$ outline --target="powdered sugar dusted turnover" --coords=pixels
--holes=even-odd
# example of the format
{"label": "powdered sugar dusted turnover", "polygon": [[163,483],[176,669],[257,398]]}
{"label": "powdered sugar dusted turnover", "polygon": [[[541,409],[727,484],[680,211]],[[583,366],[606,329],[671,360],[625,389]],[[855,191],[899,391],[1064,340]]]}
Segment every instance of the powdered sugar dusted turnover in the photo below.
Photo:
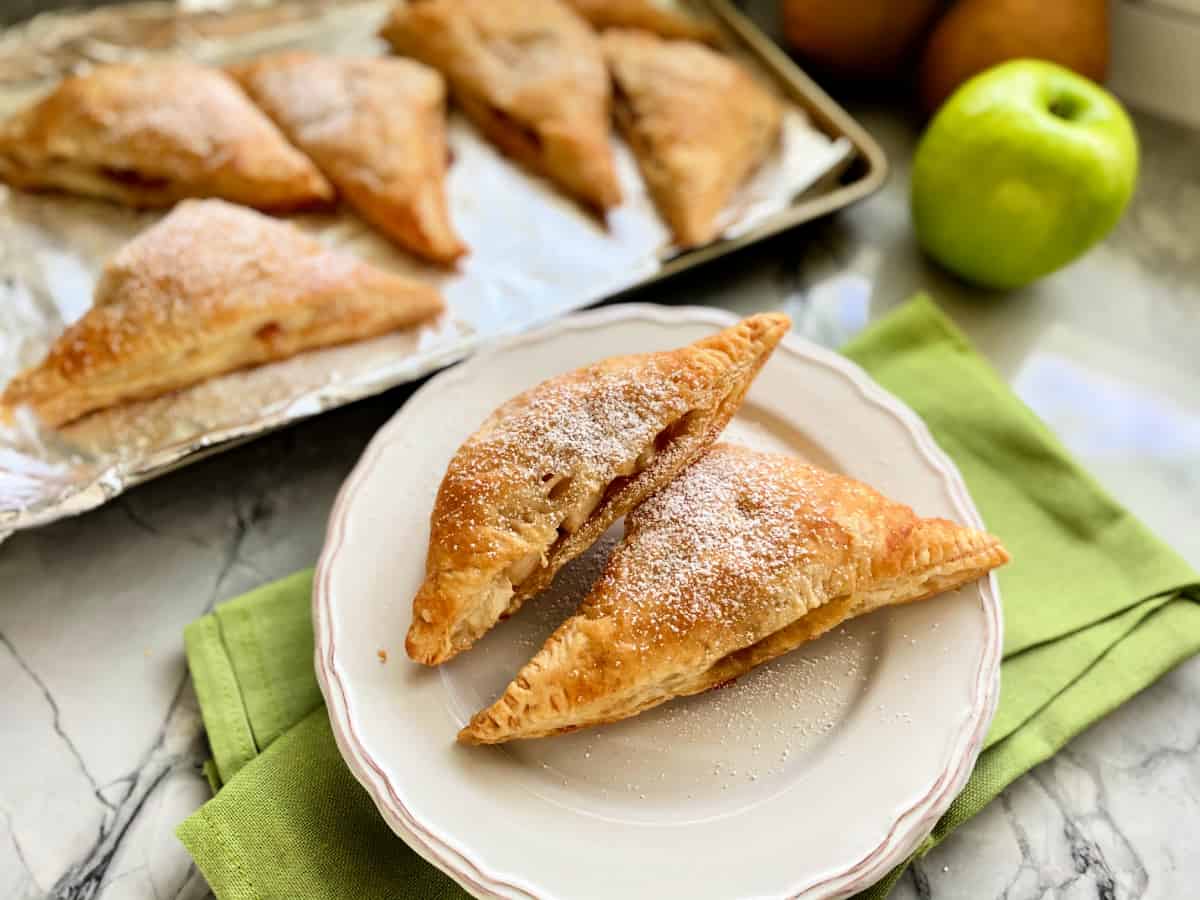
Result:
{"label": "powdered sugar dusted turnover", "polygon": [[860,482],[804,464],[789,456],[761,453],[732,445],[717,445],[627,516],[625,535],[578,612],[556,630],[495,703],[477,714],[458,737],[468,743],[490,743],[555,734],[626,718],[669,700],[715,688],[851,619],[888,605],[924,599],[971,581],[1008,560],[1008,554],[994,536],[941,519],[925,519]]}
{"label": "powdered sugar dusted turnover", "polygon": [[434,504],[425,579],[414,600],[414,614],[406,645],[411,658],[429,664],[440,663],[465,649],[503,617],[546,587],[563,564],[587,549],[618,518],[668,482],[712,443],[736,411],[753,379],[790,324],[784,315],[761,314],[679,350],[607,359],[546,381],[499,407],[459,449],[448,466]]}

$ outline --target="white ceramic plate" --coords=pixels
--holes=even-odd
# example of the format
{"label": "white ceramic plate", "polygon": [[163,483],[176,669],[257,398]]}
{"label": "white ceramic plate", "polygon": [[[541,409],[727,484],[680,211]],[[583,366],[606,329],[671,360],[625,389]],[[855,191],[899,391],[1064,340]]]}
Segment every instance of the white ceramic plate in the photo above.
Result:
{"label": "white ceramic plate", "polygon": [[[632,720],[566,736],[488,748],[458,746],[453,736],[475,710],[491,701],[586,590],[603,557],[604,546],[563,571],[550,595],[532,601],[463,656],[433,671],[407,661],[403,648],[412,598],[423,573],[429,510],[446,464],[461,441],[502,401],[551,376],[610,355],[676,347],[734,321],[728,313],[705,309],[621,305],[573,316],[499,346],[428,381],[377,435],[345,485],[333,511],[314,591],[317,670],[341,753],[397,835],[477,896],[513,898],[843,897],[879,879],[915,847],[960,790],[973,765],[997,698],[1001,634],[998,593],[990,578],[934,600],[869,615],[740,679],[730,688],[668,704]],[[797,339],[787,339],[757,379],[726,438],[785,450],[866,481],[924,514],[981,523],[959,475],[914,414],[845,359]]]}

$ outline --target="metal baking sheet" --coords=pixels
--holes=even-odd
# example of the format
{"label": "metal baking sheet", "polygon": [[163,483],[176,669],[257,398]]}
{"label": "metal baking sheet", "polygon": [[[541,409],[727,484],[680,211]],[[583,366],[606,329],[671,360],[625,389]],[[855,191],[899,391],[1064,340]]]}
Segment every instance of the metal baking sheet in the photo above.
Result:
{"label": "metal baking sheet", "polygon": [[[301,356],[218,378],[169,396],[99,412],[56,432],[41,427],[30,414],[0,428],[0,537],[93,508],[140,482],[253,436],[422,376],[468,354],[481,343],[528,327],[718,256],[863,197],[883,182],[885,163],[876,144],[726,0],[709,0],[696,10],[721,26],[724,49],[747,62],[788,101],[782,145],[723,212],[723,239],[701,248],[678,253],[654,210],[627,147],[617,139],[615,149],[625,200],[602,224],[550,186],[507,161],[454,112],[448,130],[454,161],[448,181],[452,216],[472,252],[453,274],[430,269],[393,247],[348,212],[292,217],[291,222],[380,266],[436,281],[448,301],[449,312],[435,325]],[[294,0],[270,6],[189,9],[188,4],[143,3],[82,13],[46,15],[0,34],[0,115],[6,115],[52,87],[62,75],[98,62],[176,53],[218,64],[277,49],[300,47],[341,55],[384,53],[376,32],[392,0],[334,4]],[[61,329],[89,309],[93,284],[105,258],[164,213],[131,211],[110,204],[58,195],[22,193],[0,186],[0,384],[41,358]]]}

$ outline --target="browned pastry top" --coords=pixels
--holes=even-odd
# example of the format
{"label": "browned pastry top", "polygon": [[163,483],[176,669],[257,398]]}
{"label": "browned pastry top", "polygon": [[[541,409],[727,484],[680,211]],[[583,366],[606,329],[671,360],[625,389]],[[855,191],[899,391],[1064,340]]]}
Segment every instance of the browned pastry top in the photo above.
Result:
{"label": "browned pastry top", "polygon": [[425,579],[414,601],[414,614],[406,645],[412,658],[433,665],[467,648],[501,618],[547,586],[560,567],[591,545],[613,522],[695,459],[717,436],[739,406],[749,386],[790,324],[784,315],[757,315],[689,346],[669,351],[611,358],[550,379],[505,403],[461,446],[447,467],[434,504]]}
{"label": "browned pastry top", "polygon": [[381,33],[398,52],[421,60],[444,72],[462,108],[503,152],[551,178],[583,202],[606,210],[621,201],[610,143],[610,83],[596,34],[581,17],[559,0],[422,0],[398,6]]}
{"label": "browned pastry top", "polygon": [[434,288],[375,268],[350,255],[333,251],[288,224],[221,201],[187,201],[119,251],[107,262],[95,290],[93,307],[56,340],[43,362],[13,379],[0,400],[5,408],[29,403],[47,424],[60,425],[91,411],[126,401],[154,397],[224,372],[293,355],[301,350],[367,337],[427,319],[442,310],[442,300]]}
{"label": "browned pastry top", "polygon": [[321,169],[364,217],[401,245],[436,262],[449,263],[466,252],[450,221],[445,192],[448,151],[446,140],[446,88],[440,73],[416,61],[396,58],[334,58],[296,51],[268,55],[230,69],[254,100]]}
{"label": "browned pastry top", "polygon": [[696,40],[710,42],[717,38],[718,33],[715,27],[681,8],[673,8],[655,0],[568,0],[569,4],[597,28],[635,28],[655,33],[663,37]]}
{"label": "browned pastry top", "polygon": [[640,31],[614,30],[603,33],[602,42],[615,84],[617,121],[632,146],[653,200],[683,248],[709,242],[716,234],[718,216],[747,176],[758,167],[778,140],[782,118],[782,104],[735,60],[706,46],[690,41],[668,41]]}
{"label": "browned pastry top", "polygon": [[791,457],[718,444],[626,517],[626,533],[577,613],[560,626],[493,705],[478,713],[458,737],[465,742],[488,743],[549,735],[631,716],[676,697],[697,693],[722,684],[851,618],[891,604],[913,602],[959,586],[1008,561],[1008,554],[994,536],[941,519],[925,519],[858,481],[813,467]]}
{"label": "browned pastry top", "polygon": [[167,206],[186,197],[220,197],[257,208],[280,209],[301,207],[332,199],[332,188],[307,158],[296,150],[223,71],[181,60],[102,65],[83,75],[67,78],[47,96],[0,126],[0,176],[20,187],[51,188],[102,197],[135,206]]}

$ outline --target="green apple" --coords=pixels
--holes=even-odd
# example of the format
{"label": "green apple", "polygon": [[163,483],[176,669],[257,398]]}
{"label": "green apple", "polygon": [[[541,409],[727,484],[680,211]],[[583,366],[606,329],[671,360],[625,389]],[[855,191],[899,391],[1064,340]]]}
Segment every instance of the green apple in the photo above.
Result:
{"label": "green apple", "polygon": [[1023,286],[1073,261],[1113,229],[1132,196],[1137,174],[1138,147],[1134,126],[1118,101],[1097,84],[1063,67],[1037,60],[1015,60],[990,68],[964,83],[942,106],[917,145],[911,180],[911,214],[919,241],[929,255],[966,280],[991,288],[1008,289]]}

